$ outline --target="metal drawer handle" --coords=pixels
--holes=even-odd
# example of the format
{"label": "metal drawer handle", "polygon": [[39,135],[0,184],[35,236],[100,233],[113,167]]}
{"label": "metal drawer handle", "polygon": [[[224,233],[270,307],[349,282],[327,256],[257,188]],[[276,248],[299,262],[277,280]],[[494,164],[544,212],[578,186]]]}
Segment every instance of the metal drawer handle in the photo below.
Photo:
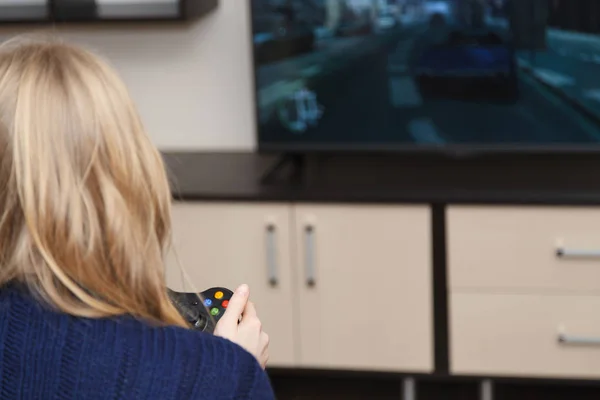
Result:
{"label": "metal drawer handle", "polygon": [[269,284],[272,286],[276,286],[278,284],[277,263],[276,238],[276,227],[272,224],[268,224],[266,231],[266,257],[268,277]]}
{"label": "metal drawer handle", "polygon": [[563,334],[559,334],[558,339],[559,343],[567,345],[591,346],[600,346],[600,337],[589,337],[569,335]]}
{"label": "metal drawer handle", "polygon": [[600,249],[598,250],[588,249],[590,250],[584,249],[570,249],[559,247],[556,251],[557,257],[562,258],[600,258]]}
{"label": "metal drawer handle", "polygon": [[312,287],[316,286],[316,277],[314,256],[315,252],[314,235],[314,227],[308,224],[305,228],[305,262],[306,282],[307,286]]}

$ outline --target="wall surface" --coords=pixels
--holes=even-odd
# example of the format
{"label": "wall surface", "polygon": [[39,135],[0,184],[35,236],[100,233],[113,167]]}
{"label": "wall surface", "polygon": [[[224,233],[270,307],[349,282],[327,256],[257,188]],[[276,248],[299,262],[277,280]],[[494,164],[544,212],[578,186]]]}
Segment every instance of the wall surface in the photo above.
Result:
{"label": "wall surface", "polygon": [[[118,70],[128,85],[151,136],[156,144],[163,150],[239,151],[252,150],[255,146],[254,107],[251,58],[251,44],[248,0],[222,0],[219,8],[208,16],[190,24],[151,24],[72,26],[56,29],[60,36],[88,46],[108,59]],[[2,39],[24,31],[39,31],[40,27],[28,27],[18,30],[4,28],[0,35]]]}

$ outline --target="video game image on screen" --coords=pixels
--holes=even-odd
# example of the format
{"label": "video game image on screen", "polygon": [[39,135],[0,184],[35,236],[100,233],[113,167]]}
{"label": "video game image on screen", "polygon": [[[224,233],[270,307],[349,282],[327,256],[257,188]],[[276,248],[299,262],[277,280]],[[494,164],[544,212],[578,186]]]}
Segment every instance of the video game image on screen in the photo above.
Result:
{"label": "video game image on screen", "polygon": [[251,0],[259,143],[266,148],[293,149],[395,148],[454,145],[580,148],[600,145],[600,0]]}

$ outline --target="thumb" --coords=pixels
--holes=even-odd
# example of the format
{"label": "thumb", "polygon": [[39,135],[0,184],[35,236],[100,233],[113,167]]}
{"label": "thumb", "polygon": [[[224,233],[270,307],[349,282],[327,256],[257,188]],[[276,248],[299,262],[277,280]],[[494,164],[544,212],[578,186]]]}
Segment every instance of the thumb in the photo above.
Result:
{"label": "thumb", "polygon": [[230,300],[227,308],[224,314],[219,322],[224,325],[237,326],[238,322],[244,311],[249,298],[249,289],[248,285],[244,284],[236,289],[233,295]]}

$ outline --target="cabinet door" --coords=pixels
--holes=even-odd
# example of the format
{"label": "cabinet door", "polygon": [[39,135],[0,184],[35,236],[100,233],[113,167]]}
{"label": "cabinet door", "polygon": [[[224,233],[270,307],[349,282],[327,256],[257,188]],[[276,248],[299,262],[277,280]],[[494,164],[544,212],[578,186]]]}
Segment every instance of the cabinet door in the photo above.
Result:
{"label": "cabinet door", "polygon": [[433,370],[431,239],[430,210],[425,206],[379,206],[301,205],[296,208],[297,278],[299,304],[300,360],[302,367],[344,369],[429,372]]}
{"label": "cabinet door", "polygon": [[265,330],[270,336],[270,366],[292,366],[295,359],[294,348],[294,331],[292,313],[292,294],[290,244],[291,240],[291,206],[272,204],[218,203],[176,203],[173,212],[174,248],[184,272],[178,267],[174,253],[167,260],[167,282],[172,289],[191,292],[204,290],[210,287],[223,286],[234,290],[239,284],[246,283],[250,286],[251,299],[255,304]]}

